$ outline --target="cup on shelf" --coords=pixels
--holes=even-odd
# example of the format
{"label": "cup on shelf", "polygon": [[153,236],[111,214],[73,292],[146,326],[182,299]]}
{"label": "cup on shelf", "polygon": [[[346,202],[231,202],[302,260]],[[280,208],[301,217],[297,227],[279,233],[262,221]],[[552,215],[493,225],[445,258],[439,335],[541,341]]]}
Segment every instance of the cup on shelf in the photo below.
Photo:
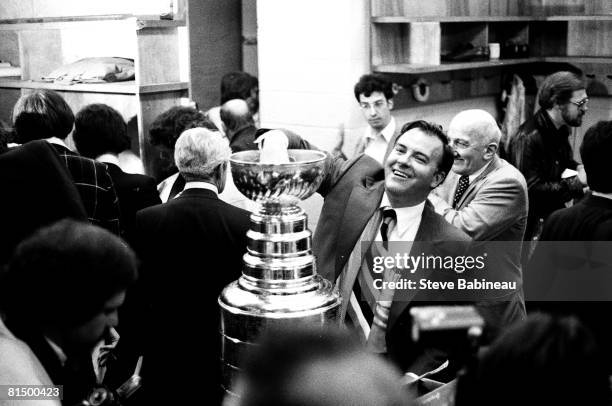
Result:
{"label": "cup on shelf", "polygon": [[488,43],[490,59],[493,60],[498,60],[500,57],[500,43]]}

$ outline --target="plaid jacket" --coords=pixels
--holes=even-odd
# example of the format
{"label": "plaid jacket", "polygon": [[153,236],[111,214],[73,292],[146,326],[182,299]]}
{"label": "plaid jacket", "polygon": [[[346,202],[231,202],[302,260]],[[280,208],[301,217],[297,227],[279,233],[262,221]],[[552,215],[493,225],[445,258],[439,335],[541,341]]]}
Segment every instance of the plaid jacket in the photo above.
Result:
{"label": "plaid jacket", "polygon": [[103,227],[117,235],[122,235],[119,218],[120,213],[118,199],[112,181],[105,165],[88,158],[83,157],[65,147],[56,144],[52,144],[55,149],[58,153],[61,161],[65,164],[75,184],[80,195],[89,220],[93,224]]}

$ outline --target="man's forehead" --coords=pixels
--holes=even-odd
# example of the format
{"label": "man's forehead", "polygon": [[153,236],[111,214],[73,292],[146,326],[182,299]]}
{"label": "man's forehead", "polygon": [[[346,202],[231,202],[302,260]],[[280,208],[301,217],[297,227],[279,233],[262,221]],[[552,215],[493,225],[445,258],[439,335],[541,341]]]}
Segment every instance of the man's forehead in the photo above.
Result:
{"label": "man's forehead", "polygon": [[373,91],[369,96],[365,96],[362,92],[359,96],[360,103],[361,102],[371,102],[381,100],[386,100],[386,99],[383,93],[378,91]]}
{"label": "man's forehead", "polygon": [[396,143],[403,146],[425,154],[429,156],[433,156],[437,153],[441,153],[442,147],[442,142],[438,137],[426,133],[418,128],[413,128],[400,136]]}
{"label": "man's forehead", "polygon": [[587,97],[586,89],[579,89],[572,92],[572,99],[576,99],[578,100],[583,99],[586,97]]}

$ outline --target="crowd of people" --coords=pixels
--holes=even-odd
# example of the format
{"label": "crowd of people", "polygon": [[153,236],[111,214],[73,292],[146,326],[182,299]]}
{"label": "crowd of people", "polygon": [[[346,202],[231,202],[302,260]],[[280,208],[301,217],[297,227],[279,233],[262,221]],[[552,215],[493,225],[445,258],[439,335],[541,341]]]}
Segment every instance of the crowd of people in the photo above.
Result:
{"label": "crowd of people", "polygon": [[[444,382],[457,379],[457,405],[522,403],[523,397],[535,396],[539,403],[574,404],[584,395],[594,404],[608,404],[612,359],[605,319],[607,305],[531,303],[525,299],[527,275],[539,273],[531,258],[542,258],[542,241],[612,241],[612,188],[606,154],[612,147],[612,122],[601,122],[587,130],[580,148],[581,164],[576,163],[568,138],[572,127],[580,126],[589,101],[583,80],[572,72],[557,72],[545,78],[538,92],[539,110],[508,137],[507,148],[500,148],[502,134],[496,119],[484,109],[458,111],[447,129],[423,119],[401,124],[392,116],[394,89],[384,75],[364,74],[353,89],[368,126],[351,159],[342,154],[329,154],[326,176],[317,191],[324,199],[312,244],[319,274],[334,283],[341,296],[340,323],[345,329],[279,331],[266,337],[252,354],[228,404],[255,405],[410,405],[413,397],[402,383],[400,371],[424,374],[449,361],[449,366],[434,377]],[[141,367],[144,385],[128,402],[135,404],[202,402],[220,405],[225,393],[221,377],[218,296],[225,286],[240,277],[253,205],[234,188],[228,163],[231,152],[276,147],[277,141],[291,149],[318,149],[294,132],[258,129],[258,80],[243,72],[233,72],[222,78],[221,105],[204,113],[192,107],[173,107],[156,118],[149,130],[149,141],[159,152],[159,178],[124,172],[117,156],[131,146],[122,114],[106,104],[89,104],[75,113],[57,91],[42,89],[26,93],[15,104],[10,128],[0,127],[0,180],[6,193],[0,204],[6,220],[0,232],[0,355],[0,384],[63,385],[63,405],[77,405],[97,386],[116,388]],[[364,246],[389,241],[410,243],[408,250],[429,257],[465,256],[476,243],[503,243],[502,253],[491,257],[487,269],[502,275],[515,289],[480,297],[478,291],[469,301],[484,322],[480,351],[469,363],[451,339],[415,340],[411,309],[421,306],[458,304],[443,290],[424,289],[409,295],[384,287],[402,278],[397,268],[374,274]],[[431,282],[448,283],[448,273],[432,271],[427,275]],[[77,151],[69,149],[66,139],[71,134]]]}

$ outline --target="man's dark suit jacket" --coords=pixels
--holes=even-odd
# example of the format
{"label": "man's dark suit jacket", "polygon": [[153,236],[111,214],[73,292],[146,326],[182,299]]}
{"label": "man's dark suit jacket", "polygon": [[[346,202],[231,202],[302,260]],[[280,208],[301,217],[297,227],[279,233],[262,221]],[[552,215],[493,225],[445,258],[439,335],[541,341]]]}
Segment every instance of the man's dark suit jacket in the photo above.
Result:
{"label": "man's dark suit jacket", "polygon": [[[331,170],[319,190],[325,199],[313,243],[313,250],[316,256],[319,273],[328,280],[335,281],[342,271],[352,251],[373,213],[379,208],[384,192],[384,172],[382,166],[372,158],[363,154],[354,159],[343,163],[340,157],[331,164]],[[408,309],[413,305],[406,300],[393,301],[390,312],[386,338],[389,356],[401,369],[421,373],[438,366],[443,363],[447,354],[437,348],[433,349],[420,348],[411,343],[411,320]],[[450,224],[434,211],[431,203],[426,203],[419,228],[414,241],[426,241],[434,243],[446,241],[464,243],[464,248],[471,239],[464,233]],[[424,297],[417,298],[421,305],[426,304]]]}
{"label": "man's dark suit jacket", "polygon": [[[612,200],[602,197],[590,195],[571,207],[556,211],[545,222],[540,241],[535,251],[526,273],[527,278],[525,282],[527,298],[533,297],[538,298],[538,285],[546,284],[551,285],[552,281],[543,278],[551,279],[556,276],[551,273],[563,270],[559,266],[572,266],[571,253],[572,248],[576,249],[575,255],[582,256],[581,248],[588,248],[588,243],[580,243],[584,241],[612,241]],[[579,317],[585,325],[590,328],[601,343],[609,366],[612,374],[612,349],[609,345],[612,341],[612,329],[608,320],[612,311],[612,302],[585,302],[568,301],[564,302],[538,302],[528,303],[528,310],[532,311],[541,310],[563,315],[571,314]],[[570,245],[549,246],[545,249],[546,241],[573,241]],[[603,282],[594,280],[593,290],[598,288],[595,284]],[[569,260],[554,261],[559,258],[571,258]],[[595,243],[600,247],[605,245],[601,243]]]}
{"label": "man's dark suit jacket", "polygon": [[[150,306],[148,326],[144,329],[145,351],[143,366],[143,379],[148,381],[145,389],[150,400],[155,403],[186,404],[197,398],[210,400],[217,396],[220,385],[220,346],[218,297],[224,287],[241,276],[242,258],[246,251],[246,233],[249,227],[249,212],[221,201],[214,192],[204,189],[187,189],[171,201],[139,211],[136,216],[135,239],[136,249],[142,261],[141,286],[144,290],[145,299]],[[179,388],[193,388],[193,390],[176,390]]]}
{"label": "man's dark suit jacket", "polygon": [[110,176],[105,165],[88,158],[82,156],[61,145],[53,144],[52,145],[59,156],[61,161],[67,168],[81,197],[82,202],[90,222],[96,225],[103,227],[117,235],[121,235],[120,212],[118,198]]}
{"label": "man's dark suit jacket", "polygon": [[110,163],[105,163],[115,188],[119,200],[121,225],[128,238],[130,237],[133,229],[137,211],[153,205],[161,204],[160,198],[157,192],[155,180],[151,177],[145,175],[125,173],[118,165]]}
{"label": "man's dark suit jacket", "polygon": [[249,150],[257,150],[258,146],[254,142],[257,129],[254,125],[247,125],[227,135],[230,140],[230,147],[233,153],[238,152]]}

